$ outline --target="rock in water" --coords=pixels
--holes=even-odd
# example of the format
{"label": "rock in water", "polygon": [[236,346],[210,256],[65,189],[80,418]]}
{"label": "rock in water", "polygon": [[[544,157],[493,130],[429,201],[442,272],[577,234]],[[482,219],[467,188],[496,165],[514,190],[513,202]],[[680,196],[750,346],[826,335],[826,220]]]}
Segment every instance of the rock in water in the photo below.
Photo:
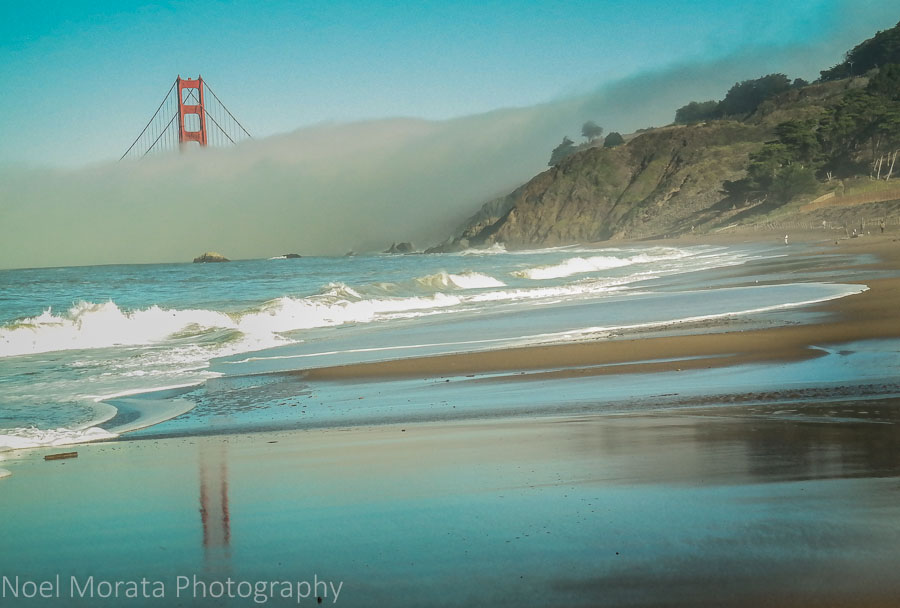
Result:
{"label": "rock in water", "polygon": [[194,258],[193,263],[204,263],[225,262],[229,262],[230,260],[221,254],[216,252],[206,252],[198,257]]}
{"label": "rock in water", "polygon": [[287,259],[298,259],[302,257],[300,254],[292,253],[286,253],[288,254],[284,254],[284,258]]}
{"label": "rock in water", "polygon": [[409,242],[404,242],[398,243],[394,242],[390,248],[384,251],[384,253],[395,254],[401,254],[412,253],[414,250],[414,246]]}

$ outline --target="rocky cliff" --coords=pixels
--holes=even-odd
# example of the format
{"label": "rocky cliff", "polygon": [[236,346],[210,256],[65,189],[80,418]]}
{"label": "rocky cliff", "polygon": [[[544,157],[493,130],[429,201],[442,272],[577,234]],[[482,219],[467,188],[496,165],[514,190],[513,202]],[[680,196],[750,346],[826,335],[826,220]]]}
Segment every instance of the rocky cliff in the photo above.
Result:
{"label": "rocky cliff", "polygon": [[512,247],[536,245],[549,246],[570,243],[648,236],[692,229],[692,222],[702,219],[705,213],[725,198],[722,189],[724,180],[736,180],[744,175],[750,153],[759,149],[765,140],[767,129],[761,126],[729,121],[715,121],[705,125],[675,126],[652,130],[636,137],[627,144],[611,148],[592,148],[576,154],[536,177],[510,194],[487,204],[443,249],[489,245],[497,241]]}
{"label": "rocky cliff", "polygon": [[[765,201],[765,196],[726,196],[724,183],[746,178],[751,155],[760,152],[766,143],[777,139],[777,126],[786,121],[804,121],[814,124],[851,90],[866,87],[866,77],[797,87],[762,102],[756,110],[735,120],[717,119],[702,123],[649,129],[629,138],[627,143],[610,148],[592,147],[580,150],[506,196],[488,202],[445,242],[429,251],[451,251],[500,243],[510,247],[547,246],[614,239],[664,237],[695,231],[714,230],[731,222],[756,220],[776,208],[780,214],[790,209],[781,201]],[[820,185],[821,192],[833,187],[835,182]],[[812,192],[810,199],[822,193]]]}

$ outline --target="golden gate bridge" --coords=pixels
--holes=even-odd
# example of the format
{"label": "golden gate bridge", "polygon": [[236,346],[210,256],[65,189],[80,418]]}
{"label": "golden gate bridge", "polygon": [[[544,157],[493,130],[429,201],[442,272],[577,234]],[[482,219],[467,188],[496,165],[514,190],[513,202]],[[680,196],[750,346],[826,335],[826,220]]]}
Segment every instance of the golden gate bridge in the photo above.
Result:
{"label": "golden gate bridge", "polygon": [[152,155],[162,154],[178,150],[183,151],[191,146],[231,146],[242,140],[253,138],[221,101],[200,75],[195,79],[182,79],[179,75],[147,124],[120,159],[131,158],[137,159]]}

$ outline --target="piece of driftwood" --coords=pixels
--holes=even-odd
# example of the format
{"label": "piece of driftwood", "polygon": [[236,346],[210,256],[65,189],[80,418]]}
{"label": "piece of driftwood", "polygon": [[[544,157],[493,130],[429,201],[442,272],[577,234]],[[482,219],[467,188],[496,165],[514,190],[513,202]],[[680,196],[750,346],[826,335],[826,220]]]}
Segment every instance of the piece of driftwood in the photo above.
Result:
{"label": "piece of driftwood", "polygon": [[49,454],[44,456],[44,460],[57,460],[73,458],[77,458],[79,452],[67,452],[63,453]]}

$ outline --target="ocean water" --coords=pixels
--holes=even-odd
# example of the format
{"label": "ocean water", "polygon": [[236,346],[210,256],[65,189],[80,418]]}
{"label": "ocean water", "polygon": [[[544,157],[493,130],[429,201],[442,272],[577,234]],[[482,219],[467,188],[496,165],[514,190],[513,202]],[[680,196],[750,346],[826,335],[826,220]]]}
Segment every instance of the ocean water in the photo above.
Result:
{"label": "ocean water", "polygon": [[[814,266],[755,284],[750,267],[767,268],[803,251],[782,246],[652,246],[597,248],[575,247],[509,252],[500,247],[457,254],[251,260],[220,264],[121,265],[0,271],[0,450],[91,441],[190,414],[202,427],[204,415],[214,416],[214,403],[189,414],[196,403],[170,398],[143,401],[139,425],[128,425],[131,396],[158,390],[164,398],[204,385],[235,393],[245,386],[227,379],[249,374],[433,354],[592,339],[704,319],[752,317],[857,293],[865,287],[842,283]],[[732,271],[739,266],[749,267],[738,280]],[[112,419],[127,423],[101,426]]]}

